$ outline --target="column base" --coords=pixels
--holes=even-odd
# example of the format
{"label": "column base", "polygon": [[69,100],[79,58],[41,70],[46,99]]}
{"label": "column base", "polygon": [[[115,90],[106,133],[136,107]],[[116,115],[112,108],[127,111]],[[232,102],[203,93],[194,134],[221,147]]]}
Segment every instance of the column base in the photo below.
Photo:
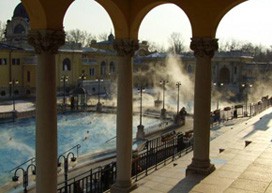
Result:
{"label": "column base", "polygon": [[166,109],[164,108],[161,109],[161,113],[160,117],[164,119],[166,118]]}
{"label": "column base", "polygon": [[144,140],[145,138],[144,126],[142,125],[138,125],[137,128],[136,139],[139,140]]}
{"label": "column base", "polygon": [[112,185],[110,189],[110,193],[128,193],[137,188],[137,184],[135,183],[125,182],[117,181],[116,183]]}
{"label": "column base", "polygon": [[96,111],[98,112],[102,112],[102,103],[98,102],[96,106]]}
{"label": "column base", "polygon": [[193,157],[192,163],[187,167],[186,172],[186,176],[193,174],[205,175],[206,176],[212,173],[216,169],[214,165],[210,163],[210,162],[209,158],[208,160],[202,160],[194,159]]}

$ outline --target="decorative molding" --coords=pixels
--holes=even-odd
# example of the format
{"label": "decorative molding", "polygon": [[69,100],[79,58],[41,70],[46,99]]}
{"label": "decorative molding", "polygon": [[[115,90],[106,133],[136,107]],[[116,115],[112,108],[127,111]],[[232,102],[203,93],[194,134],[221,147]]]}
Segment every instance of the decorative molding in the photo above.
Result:
{"label": "decorative molding", "polygon": [[138,40],[122,39],[116,39],[115,41],[114,39],[113,47],[117,52],[119,56],[128,56],[132,57],[134,55],[135,51],[139,49],[139,45]]}
{"label": "decorative molding", "polygon": [[218,39],[215,39],[207,37],[202,37],[204,38],[191,38],[191,42],[190,47],[194,52],[194,55],[197,57],[208,57],[212,58],[214,55],[215,51],[219,50],[218,49]]}
{"label": "decorative molding", "polygon": [[55,30],[57,31],[49,30],[30,30],[28,36],[28,43],[34,47],[35,51],[37,54],[41,54],[43,52],[48,52],[52,54],[56,54],[58,51],[59,47],[65,43],[65,34],[63,30]]}

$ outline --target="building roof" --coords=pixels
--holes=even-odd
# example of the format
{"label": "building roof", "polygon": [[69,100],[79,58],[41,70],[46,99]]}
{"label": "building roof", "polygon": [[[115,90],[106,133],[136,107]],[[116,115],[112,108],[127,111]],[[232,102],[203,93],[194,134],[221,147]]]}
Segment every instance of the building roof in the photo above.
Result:
{"label": "building roof", "polygon": [[3,43],[0,42],[0,50],[24,50],[24,49],[19,47],[13,46]]}
{"label": "building roof", "polygon": [[29,20],[29,17],[22,3],[19,3],[14,10],[13,15],[12,19],[13,18],[19,17],[24,18],[28,20]]}
{"label": "building roof", "polygon": [[117,53],[114,51],[110,50],[102,49],[91,47],[84,47],[86,48],[82,48],[83,52],[90,52],[104,54],[110,54],[108,55],[112,54],[114,55]]}
{"label": "building roof", "polygon": [[232,50],[230,51],[223,51],[217,52],[215,53],[215,57],[219,58],[220,57],[234,57],[238,58],[236,57],[240,58],[238,57],[243,58],[253,58],[252,54],[248,53],[249,52],[244,52],[240,50]]}

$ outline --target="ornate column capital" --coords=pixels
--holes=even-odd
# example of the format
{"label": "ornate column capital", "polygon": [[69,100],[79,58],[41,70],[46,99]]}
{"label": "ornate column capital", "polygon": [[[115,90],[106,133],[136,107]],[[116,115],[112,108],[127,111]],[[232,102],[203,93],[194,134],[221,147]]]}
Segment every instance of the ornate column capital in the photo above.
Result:
{"label": "ornate column capital", "polygon": [[114,39],[113,47],[117,52],[119,56],[128,56],[132,57],[134,55],[135,51],[139,49],[139,45],[138,40],[124,39],[116,39],[115,41]]}
{"label": "ornate column capital", "polygon": [[218,50],[218,39],[211,38],[207,37],[203,37],[201,38],[191,38],[191,42],[190,47],[194,52],[194,55],[197,57],[208,57],[212,58],[214,56],[214,52]]}
{"label": "ornate column capital", "polygon": [[34,47],[35,51],[37,54],[41,54],[43,52],[48,52],[54,54],[55,54],[58,52],[58,48],[65,43],[65,34],[63,30],[30,30],[28,36],[28,43]]}

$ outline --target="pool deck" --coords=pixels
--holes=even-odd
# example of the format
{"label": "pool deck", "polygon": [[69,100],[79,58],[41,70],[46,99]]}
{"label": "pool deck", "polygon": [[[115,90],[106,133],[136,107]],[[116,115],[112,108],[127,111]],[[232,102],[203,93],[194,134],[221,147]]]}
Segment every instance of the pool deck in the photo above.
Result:
{"label": "pool deck", "polygon": [[132,191],[132,193],[219,193],[272,193],[272,107],[259,114],[251,118],[231,120],[222,127],[214,132],[222,132],[210,144],[210,156],[211,162],[215,165],[216,169],[213,173],[206,177],[198,175],[191,175],[186,177],[185,173],[187,167],[191,162],[193,153],[191,152],[182,157],[177,159],[156,171],[150,172],[150,174],[137,181],[138,188]]}
{"label": "pool deck", "polygon": [[211,162],[215,165],[216,169],[213,173],[206,177],[198,175],[191,175],[186,177],[185,173],[187,167],[191,162],[193,155],[193,151],[181,157],[176,157],[175,161],[170,161],[164,166],[160,166],[158,170],[153,171],[149,171],[148,176],[140,177],[137,183],[138,188],[132,191],[132,193],[219,193],[272,193],[272,132],[272,106],[270,108],[255,116],[250,118],[241,118],[231,120],[222,124],[221,127],[217,126],[211,130],[211,136],[213,139],[210,144],[210,156]]}

